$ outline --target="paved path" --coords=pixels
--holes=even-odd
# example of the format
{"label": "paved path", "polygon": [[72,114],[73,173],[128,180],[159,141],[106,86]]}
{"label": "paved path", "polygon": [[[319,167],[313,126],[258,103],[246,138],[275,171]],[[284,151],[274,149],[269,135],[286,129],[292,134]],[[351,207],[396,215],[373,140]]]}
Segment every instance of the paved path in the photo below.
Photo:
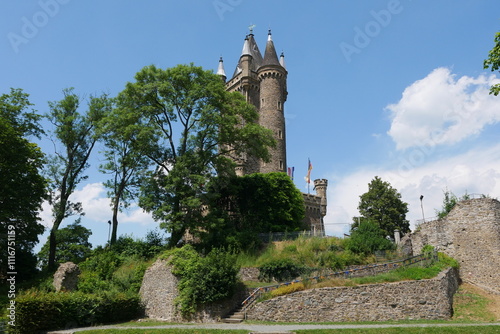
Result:
{"label": "paved path", "polygon": [[284,333],[296,330],[323,329],[345,329],[368,328],[398,328],[417,327],[421,328],[430,327],[455,327],[478,326],[499,326],[500,333],[500,322],[494,323],[450,323],[428,324],[377,324],[355,325],[337,325],[333,324],[329,325],[299,324],[268,325],[252,324],[226,324],[222,323],[212,324],[185,324],[150,326],[129,326],[131,327],[108,325],[110,326],[100,326],[57,331],[50,332],[47,334],[70,334],[82,331],[96,329],[114,329],[118,330],[129,329],[162,329],[181,328],[186,329],[190,328],[213,329],[240,330],[247,330],[251,332],[266,333]]}

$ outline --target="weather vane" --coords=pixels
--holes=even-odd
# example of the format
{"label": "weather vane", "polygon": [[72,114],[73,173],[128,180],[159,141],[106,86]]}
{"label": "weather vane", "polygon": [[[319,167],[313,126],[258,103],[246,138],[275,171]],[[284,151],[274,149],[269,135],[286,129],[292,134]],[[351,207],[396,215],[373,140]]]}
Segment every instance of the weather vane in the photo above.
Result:
{"label": "weather vane", "polygon": [[252,24],[248,27],[249,29],[251,35],[253,33],[253,29],[257,26],[255,24]]}

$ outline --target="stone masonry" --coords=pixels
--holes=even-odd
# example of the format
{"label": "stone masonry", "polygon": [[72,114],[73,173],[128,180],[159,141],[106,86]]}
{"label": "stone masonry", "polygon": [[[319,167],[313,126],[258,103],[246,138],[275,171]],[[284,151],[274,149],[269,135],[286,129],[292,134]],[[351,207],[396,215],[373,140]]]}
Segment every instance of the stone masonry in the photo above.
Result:
{"label": "stone masonry", "polygon": [[379,284],[374,284],[351,287],[334,287],[313,289],[297,292],[258,303],[251,307],[247,312],[247,319],[252,320],[284,322],[332,322],[355,321],[383,321],[409,319],[448,319],[453,315],[452,303],[454,294],[458,288],[458,275],[455,269],[449,268],[432,279]]}
{"label": "stone masonry", "polygon": [[221,318],[225,316],[237,306],[245,296],[247,292],[243,290],[227,300],[205,306],[188,319],[184,318],[177,308],[175,300],[179,295],[178,286],[179,280],[176,276],[172,274],[172,266],[168,264],[168,261],[164,259],[158,259],[151,267],[146,270],[140,290],[140,297],[145,309],[145,315],[150,318],[164,321],[175,322],[197,322],[208,323],[220,321]]}
{"label": "stone masonry", "polygon": [[482,198],[480,199],[472,199],[458,202],[448,215],[443,219],[426,222],[420,225],[416,231],[404,237],[401,243],[408,253],[418,254],[424,245],[432,245],[438,250],[456,259],[460,265],[460,279],[472,283],[495,293],[500,293],[500,276],[497,272],[500,268],[500,202],[494,199]]}
{"label": "stone masonry", "polygon": [[79,266],[72,262],[61,263],[57,270],[54,274],[53,285],[57,292],[64,291],[72,291],[76,289],[78,282],[80,273],[81,273]]}

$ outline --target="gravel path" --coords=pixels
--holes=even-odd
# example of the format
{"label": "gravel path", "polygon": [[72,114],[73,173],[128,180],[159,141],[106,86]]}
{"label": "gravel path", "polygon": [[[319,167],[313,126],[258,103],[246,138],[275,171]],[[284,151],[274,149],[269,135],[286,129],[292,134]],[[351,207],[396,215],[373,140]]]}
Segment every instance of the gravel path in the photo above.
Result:
{"label": "gravel path", "polygon": [[364,328],[394,328],[417,327],[423,328],[428,327],[455,327],[478,326],[499,326],[500,333],[500,322],[495,323],[471,323],[465,324],[457,323],[425,324],[381,324],[353,325],[330,325],[298,324],[278,325],[240,324],[225,324],[221,323],[213,324],[200,324],[184,325],[180,324],[174,325],[144,326],[132,326],[128,327],[122,326],[100,326],[48,332],[47,334],[71,334],[86,330],[105,329],[113,329],[117,330],[130,329],[158,329],[181,328],[225,329],[228,330],[232,329],[247,330],[251,332],[266,333],[284,333],[296,330],[321,329],[341,329]]}

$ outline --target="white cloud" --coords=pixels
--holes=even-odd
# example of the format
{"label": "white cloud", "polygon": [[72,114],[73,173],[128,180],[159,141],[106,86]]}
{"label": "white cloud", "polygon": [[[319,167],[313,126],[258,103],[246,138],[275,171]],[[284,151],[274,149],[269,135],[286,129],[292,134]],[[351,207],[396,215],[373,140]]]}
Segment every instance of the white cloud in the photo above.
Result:
{"label": "white cloud", "polygon": [[453,144],[461,141],[470,136],[479,134],[486,125],[500,122],[499,98],[489,95],[489,86],[500,81],[493,76],[480,75],[476,78],[465,76],[458,78],[447,68],[437,68],[426,77],[415,82],[404,90],[402,97],[397,103],[388,105],[385,109],[391,112],[392,125],[388,133],[396,143],[397,149],[404,149],[420,145],[431,147],[442,144]]}
{"label": "white cloud", "polygon": [[[87,227],[92,228],[92,224],[100,224],[105,223],[112,218],[112,209],[110,205],[110,200],[107,196],[107,191],[102,183],[89,183],[78,189],[69,197],[72,202],[81,202],[85,214],[82,219],[86,223]],[[145,212],[134,203],[131,207],[119,213],[118,219],[119,223],[128,224],[136,224],[140,226],[150,225],[154,224],[157,225],[149,214]],[[43,203],[43,210],[40,215],[43,223],[49,229],[52,225],[51,209],[49,203]],[[65,221],[70,222],[74,220],[71,216]]]}
{"label": "white cloud", "polygon": [[358,215],[357,206],[359,202],[359,196],[368,190],[368,184],[376,175],[389,183],[401,193],[403,201],[409,203],[409,212],[406,218],[410,220],[410,227],[414,228],[416,220],[422,219],[422,210],[420,200],[420,195],[424,195],[423,204],[425,218],[435,217],[435,210],[441,208],[444,190],[448,190],[460,197],[466,192],[470,194],[483,194],[496,198],[500,196],[500,144],[488,147],[476,148],[456,156],[433,161],[427,161],[418,166],[402,172],[396,165],[392,168],[381,169],[365,168],[343,177],[332,177],[328,192],[328,213],[325,220],[327,234],[340,236],[349,229],[349,225],[332,225],[342,223],[350,223],[353,216]]}

